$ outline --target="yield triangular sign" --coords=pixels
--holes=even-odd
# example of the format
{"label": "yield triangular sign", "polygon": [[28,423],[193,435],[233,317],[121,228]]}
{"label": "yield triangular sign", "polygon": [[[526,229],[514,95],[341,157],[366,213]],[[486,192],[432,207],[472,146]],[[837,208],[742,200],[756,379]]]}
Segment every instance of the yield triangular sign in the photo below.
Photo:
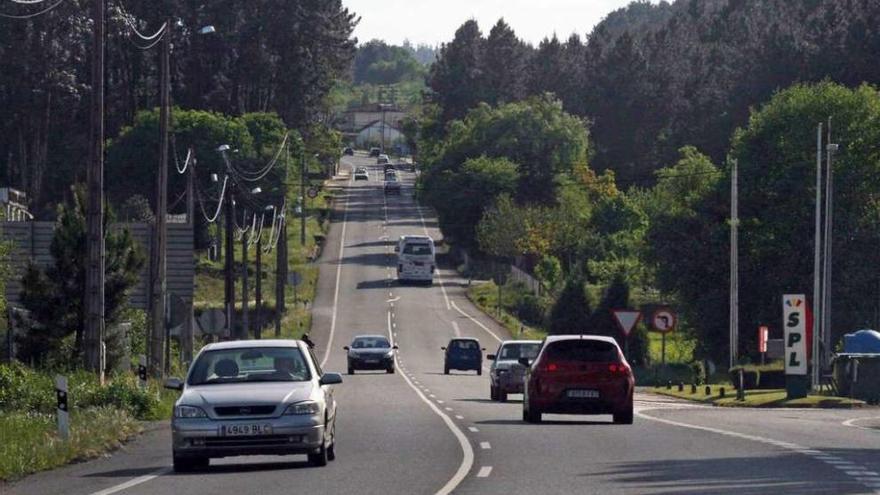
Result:
{"label": "yield triangular sign", "polygon": [[615,319],[622,332],[627,337],[641,318],[641,312],[634,310],[612,310]]}

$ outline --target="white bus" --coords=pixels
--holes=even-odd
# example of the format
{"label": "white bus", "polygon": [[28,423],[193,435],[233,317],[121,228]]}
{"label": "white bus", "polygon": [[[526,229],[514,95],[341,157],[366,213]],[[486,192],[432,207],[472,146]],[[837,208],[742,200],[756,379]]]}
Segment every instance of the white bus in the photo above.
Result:
{"label": "white bus", "polygon": [[400,236],[398,245],[395,250],[398,254],[398,260],[397,273],[399,281],[421,281],[431,284],[436,267],[435,256],[435,248],[433,239],[427,236],[411,235]]}

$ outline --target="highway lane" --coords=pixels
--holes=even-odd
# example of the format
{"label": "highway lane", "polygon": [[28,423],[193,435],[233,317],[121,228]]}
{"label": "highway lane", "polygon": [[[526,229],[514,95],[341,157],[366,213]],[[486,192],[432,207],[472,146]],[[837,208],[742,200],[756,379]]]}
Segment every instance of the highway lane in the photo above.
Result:
{"label": "highway lane", "polygon": [[[401,348],[399,373],[365,372],[349,377],[336,389],[340,405],[338,459],[325,468],[308,468],[302,456],[215,459],[207,472],[179,475],[169,474],[170,456],[167,425],[156,424],[150,432],[111,457],[33,476],[7,489],[14,494],[89,494],[108,489],[123,493],[282,493],[310,491],[316,493],[432,493],[455,487],[455,493],[869,493],[875,486],[880,433],[841,424],[847,419],[879,417],[878,411],[777,411],[719,410],[638,394],[636,423],[632,426],[610,425],[610,417],[549,416],[545,425],[522,424],[520,395],[505,404],[489,402],[488,377],[467,373],[442,374],[442,346],[454,335],[478,337],[490,353],[507,332],[475,309],[464,297],[467,282],[445,268],[433,286],[399,286],[393,279],[393,240],[403,233],[425,233],[440,238],[435,218],[411,199],[412,174],[403,173],[406,187],[401,197],[383,197],[380,181],[338,183],[342,188],[321,265],[312,336],[328,371],[345,371],[344,346],[358,333],[390,333]],[[380,173],[373,160],[360,156],[343,160],[343,168],[368,163],[375,179]]]}

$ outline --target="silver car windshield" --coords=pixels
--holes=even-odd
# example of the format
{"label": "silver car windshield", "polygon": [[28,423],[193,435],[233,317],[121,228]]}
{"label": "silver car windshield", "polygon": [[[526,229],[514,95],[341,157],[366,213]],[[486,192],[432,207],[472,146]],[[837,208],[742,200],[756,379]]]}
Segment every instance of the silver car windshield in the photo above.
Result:
{"label": "silver car windshield", "polygon": [[263,348],[250,348],[215,350],[202,353],[194,365],[188,380],[190,386],[231,383],[276,382],[280,381],[285,382],[307,381],[311,379],[311,373],[303,355],[298,348],[287,347]]}
{"label": "silver car windshield", "polygon": [[540,343],[535,343],[533,344],[507,344],[502,347],[498,360],[517,360],[521,358],[535,359],[540,348]]}

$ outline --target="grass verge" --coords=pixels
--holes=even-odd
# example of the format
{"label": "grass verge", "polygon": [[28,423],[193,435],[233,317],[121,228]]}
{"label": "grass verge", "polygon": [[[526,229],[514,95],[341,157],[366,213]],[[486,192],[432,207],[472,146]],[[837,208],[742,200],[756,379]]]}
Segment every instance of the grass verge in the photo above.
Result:
{"label": "grass verge", "polygon": [[736,401],[736,391],[731,387],[725,387],[726,395],[723,399],[720,395],[720,386],[710,386],[711,394],[705,395],[705,386],[698,386],[695,394],[690,393],[690,387],[686,386],[684,391],[680,392],[675,388],[668,390],[664,387],[655,387],[650,389],[653,393],[724,407],[809,408],[855,408],[865,406],[863,401],[843,397],[819,395],[809,395],[805,398],[788,400],[784,389],[760,390],[747,390],[744,401]]}
{"label": "grass verge", "polygon": [[467,298],[484,313],[504,327],[517,339],[543,340],[547,334],[545,330],[539,327],[526,324],[515,315],[509,312],[505,307],[512,305],[507,299],[513,299],[517,296],[515,287],[507,286],[502,287],[502,307],[500,312],[498,306],[498,288],[496,284],[491,282],[477,283],[470,286],[467,291]]}
{"label": "grass verge", "polygon": [[71,416],[70,437],[68,441],[61,440],[57,434],[55,415],[49,414],[18,412],[0,412],[0,480],[10,481],[35,472],[53,468],[72,462],[93,458],[115,449],[142,430],[141,424],[125,410],[109,407],[100,407],[73,412]]}

